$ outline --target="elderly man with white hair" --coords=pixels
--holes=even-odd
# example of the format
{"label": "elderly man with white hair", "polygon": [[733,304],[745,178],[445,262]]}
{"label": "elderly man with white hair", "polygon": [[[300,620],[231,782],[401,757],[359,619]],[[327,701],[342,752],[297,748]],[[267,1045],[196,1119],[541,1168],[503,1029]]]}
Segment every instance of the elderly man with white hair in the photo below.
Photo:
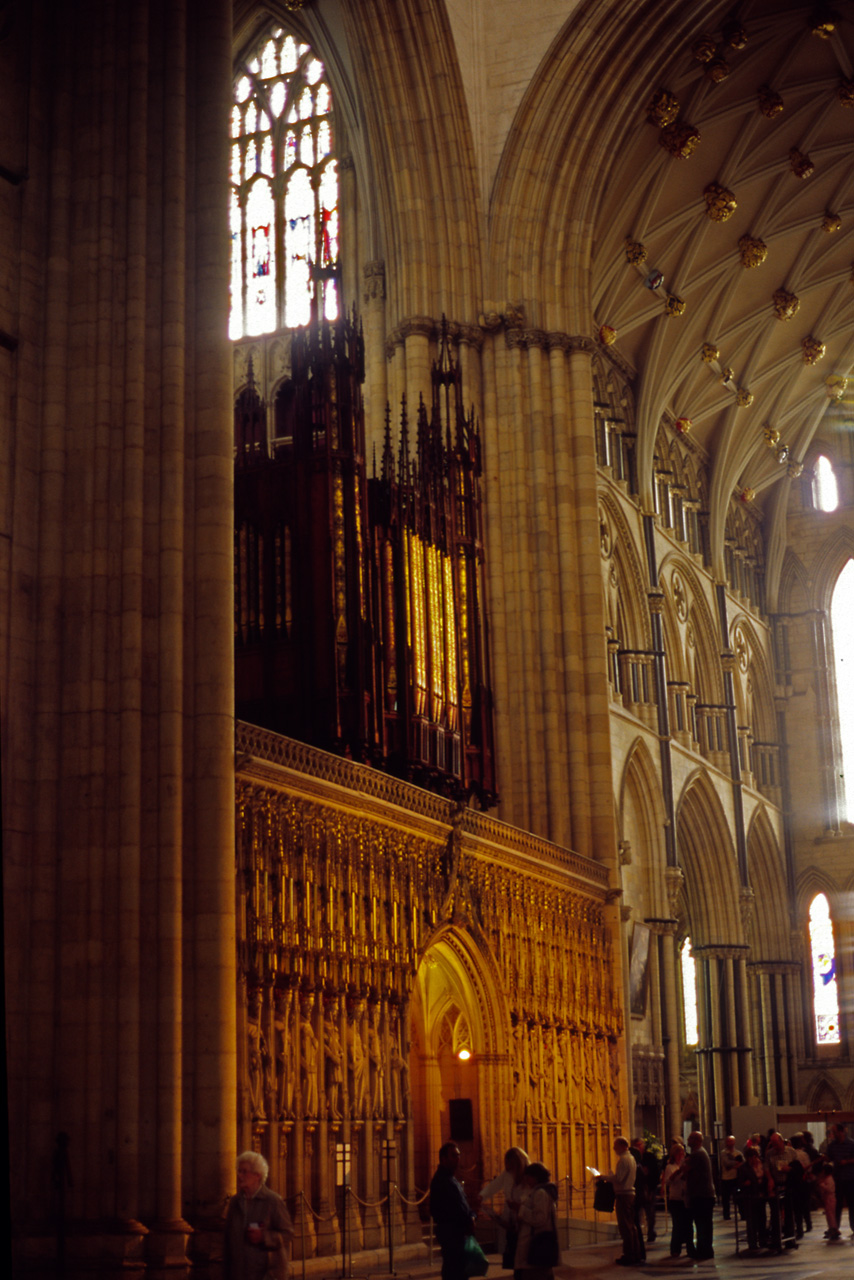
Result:
{"label": "elderly man with white hair", "polygon": [[246,1151],[237,1158],[237,1194],[230,1200],[226,1216],[224,1250],[224,1274],[227,1280],[288,1280],[288,1247],[293,1237],[293,1228],[290,1216],[282,1199],[265,1185],[269,1169],[267,1162],[258,1152]]}

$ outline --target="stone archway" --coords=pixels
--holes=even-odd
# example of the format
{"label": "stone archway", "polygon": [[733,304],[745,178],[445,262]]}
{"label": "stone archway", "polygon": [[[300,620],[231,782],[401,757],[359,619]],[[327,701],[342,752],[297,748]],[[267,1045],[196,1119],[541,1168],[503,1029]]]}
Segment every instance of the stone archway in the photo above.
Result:
{"label": "stone archway", "polygon": [[411,1005],[411,1050],[410,1059],[415,1185],[425,1189],[433,1173],[441,1143],[453,1139],[461,1149],[461,1178],[476,1189],[487,1170],[489,1176],[498,1170],[509,1130],[509,1072],[507,1044],[511,1022],[489,958],[470,935],[455,927],[448,927],[435,937],[425,951],[416,976]]}

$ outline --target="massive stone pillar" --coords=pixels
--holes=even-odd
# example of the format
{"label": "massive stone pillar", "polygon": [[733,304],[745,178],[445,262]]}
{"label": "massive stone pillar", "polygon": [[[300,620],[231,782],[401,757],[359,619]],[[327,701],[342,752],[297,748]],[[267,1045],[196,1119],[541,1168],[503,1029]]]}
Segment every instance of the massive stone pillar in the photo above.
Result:
{"label": "massive stone pillar", "polygon": [[25,1251],[51,1256],[59,1223],[47,1217],[46,1173],[60,1132],[69,1177],[61,1210],[73,1249],[156,1264],[183,1260],[190,1235],[217,1214],[233,1176],[235,1116],[232,584],[230,370],[224,327],[228,304],[227,184],[231,22],[228,0],[157,5],[79,0],[58,7],[35,1],[22,48],[0,46],[31,67],[28,165],[13,213],[23,269],[12,315],[18,351],[10,432],[17,443],[12,474],[10,626],[3,637],[13,681],[4,691],[4,796],[13,797],[4,837],[12,1164],[16,1170],[13,1211]]}

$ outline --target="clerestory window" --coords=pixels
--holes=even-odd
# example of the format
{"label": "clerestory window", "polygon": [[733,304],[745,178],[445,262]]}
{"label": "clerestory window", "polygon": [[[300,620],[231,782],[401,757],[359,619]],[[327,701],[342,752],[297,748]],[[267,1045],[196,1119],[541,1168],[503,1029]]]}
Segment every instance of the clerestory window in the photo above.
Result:
{"label": "clerestory window", "polygon": [[310,46],[275,26],[257,44],[254,52],[239,68],[235,79],[231,125],[232,147],[230,224],[232,247],[230,338],[235,339],[308,324],[315,308],[319,318],[336,319],[338,314],[338,181],[332,96],[324,66]]}
{"label": "clerestory window", "polygon": [[818,1044],[836,1044],[840,1043],[838,997],[835,950],[832,921],[827,896],[818,893],[811,903],[809,915],[809,930],[813,984],[813,1000],[816,1040]]}
{"label": "clerestory window", "polygon": [[839,732],[842,760],[841,771],[845,794],[843,814],[850,822],[854,816],[854,634],[850,622],[854,614],[854,559],[848,561],[837,580],[831,602],[830,615],[833,644]]}
{"label": "clerestory window", "polygon": [[814,504],[817,509],[826,512],[832,512],[838,509],[839,501],[838,486],[834,470],[829,458],[822,454],[816,460],[814,468],[813,494]]}
{"label": "clerestory window", "polygon": [[698,1011],[696,977],[696,967],[692,952],[691,938],[686,938],[682,945],[680,957],[681,965],[685,1045],[689,1047],[697,1046],[699,1041]]}

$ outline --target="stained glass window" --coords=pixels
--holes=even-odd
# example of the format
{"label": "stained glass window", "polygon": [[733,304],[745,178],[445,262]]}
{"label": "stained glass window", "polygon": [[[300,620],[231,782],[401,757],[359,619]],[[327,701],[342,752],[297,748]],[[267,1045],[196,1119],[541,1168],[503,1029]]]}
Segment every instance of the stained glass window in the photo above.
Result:
{"label": "stained glass window", "polygon": [[692,955],[690,938],[686,938],[681,948],[681,961],[683,996],[683,1006],[685,1033],[685,1045],[690,1046],[697,1046],[699,1039],[697,1003],[695,962]]}
{"label": "stained glass window", "polygon": [[828,901],[823,893],[814,898],[810,908],[809,927],[813,981],[813,995],[817,1044],[835,1044],[840,1043],[838,997],[835,952],[832,923]]}
{"label": "stained glass window", "polygon": [[231,132],[232,140],[230,229],[232,244],[230,336],[234,339],[309,323],[314,302],[321,317],[337,318],[338,208],[338,181],[332,99],[324,67],[311,48],[276,26],[256,48],[255,54],[240,69],[235,80]]}
{"label": "stained glass window", "polygon": [[838,487],[833,467],[829,459],[824,455],[819,455],[816,461],[814,473],[814,497],[815,505],[820,511],[831,512],[836,510],[839,502]]}

